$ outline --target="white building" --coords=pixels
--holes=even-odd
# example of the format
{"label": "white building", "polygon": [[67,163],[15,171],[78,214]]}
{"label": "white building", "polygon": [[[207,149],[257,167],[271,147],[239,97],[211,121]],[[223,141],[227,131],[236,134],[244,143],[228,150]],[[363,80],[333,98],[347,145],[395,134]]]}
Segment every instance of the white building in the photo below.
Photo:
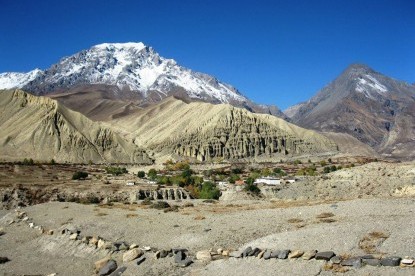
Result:
{"label": "white building", "polygon": [[254,184],[258,184],[273,185],[280,185],[282,180],[278,178],[268,177],[263,177],[255,180]]}

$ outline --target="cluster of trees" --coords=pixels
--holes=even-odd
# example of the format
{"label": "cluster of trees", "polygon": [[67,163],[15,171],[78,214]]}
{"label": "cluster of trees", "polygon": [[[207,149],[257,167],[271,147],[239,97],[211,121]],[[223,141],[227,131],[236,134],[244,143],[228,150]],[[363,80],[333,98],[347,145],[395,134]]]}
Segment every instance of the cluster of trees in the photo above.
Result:
{"label": "cluster of trees", "polygon": [[333,165],[331,166],[327,166],[323,168],[323,172],[326,173],[334,172],[334,171],[342,169],[342,165],[341,167],[340,165],[336,167],[337,166]]}
{"label": "cluster of trees", "polygon": [[128,173],[128,170],[124,167],[114,167],[108,166],[110,167],[105,167],[105,170],[107,174],[109,174],[116,175],[116,176]]}

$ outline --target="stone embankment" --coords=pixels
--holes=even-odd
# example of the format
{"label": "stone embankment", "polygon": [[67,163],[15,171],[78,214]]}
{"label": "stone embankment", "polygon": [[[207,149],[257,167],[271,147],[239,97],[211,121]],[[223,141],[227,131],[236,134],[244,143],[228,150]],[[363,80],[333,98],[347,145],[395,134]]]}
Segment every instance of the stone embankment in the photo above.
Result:
{"label": "stone embankment", "polygon": [[[283,260],[298,259],[306,262],[312,260],[322,261],[323,268],[326,270],[331,270],[335,272],[344,272],[351,268],[358,269],[364,266],[384,267],[400,267],[403,269],[413,269],[415,265],[413,257],[392,255],[394,256],[388,256],[384,254],[369,254],[360,256],[346,255],[338,255],[332,251],[322,251],[314,250],[308,251],[284,249],[279,250],[267,248],[261,248],[249,246],[241,250],[232,252],[223,248],[203,250],[193,254],[184,248],[160,249],[148,246],[142,246],[124,241],[110,241],[98,236],[86,236],[82,235],[81,230],[69,224],[63,225],[56,229],[45,229],[42,225],[37,225],[24,211],[16,210],[14,219],[10,220],[9,224],[20,222],[25,222],[28,226],[41,234],[52,236],[59,236],[69,242],[73,242],[75,246],[81,247],[93,254],[101,250],[105,251],[107,257],[101,259],[95,262],[95,273],[98,275],[120,275],[127,269],[127,265],[133,262],[138,266],[148,258],[158,259],[165,258],[171,258],[173,263],[179,267],[186,267],[197,261],[205,264],[209,262],[221,259],[236,258],[254,258],[266,260],[277,259]],[[122,261],[123,265],[119,266],[116,260],[112,256],[117,253],[122,255]],[[0,260],[4,263],[10,261],[7,256],[0,256]],[[4,230],[0,228],[0,235],[6,234]]]}

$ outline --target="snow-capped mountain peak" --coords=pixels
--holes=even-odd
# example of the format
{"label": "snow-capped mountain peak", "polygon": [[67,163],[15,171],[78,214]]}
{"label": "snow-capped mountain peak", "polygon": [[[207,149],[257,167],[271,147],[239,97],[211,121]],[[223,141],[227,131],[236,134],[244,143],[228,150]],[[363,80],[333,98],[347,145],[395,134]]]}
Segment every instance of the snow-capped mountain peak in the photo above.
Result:
{"label": "snow-capped mountain peak", "polygon": [[71,56],[62,58],[59,62],[43,72],[40,78],[32,72],[13,76],[3,74],[0,84],[0,88],[8,88],[19,87],[36,94],[45,94],[57,91],[64,91],[79,85],[103,84],[118,87],[119,90],[127,89],[136,92],[142,98],[146,98],[151,91],[156,91],[159,98],[169,97],[175,91],[184,91],[190,99],[195,99],[218,103],[240,102],[241,105],[249,100],[231,86],[221,82],[215,78],[206,74],[196,72],[178,65],[175,60],[163,58],[152,48],[141,42],[129,42],[127,43],[104,43],[96,45],[87,50],[81,51]]}
{"label": "snow-capped mountain peak", "polygon": [[1,73],[0,76],[0,89],[22,88],[25,85],[39,76],[42,72],[40,69],[35,69],[27,73],[15,72],[11,72]]}

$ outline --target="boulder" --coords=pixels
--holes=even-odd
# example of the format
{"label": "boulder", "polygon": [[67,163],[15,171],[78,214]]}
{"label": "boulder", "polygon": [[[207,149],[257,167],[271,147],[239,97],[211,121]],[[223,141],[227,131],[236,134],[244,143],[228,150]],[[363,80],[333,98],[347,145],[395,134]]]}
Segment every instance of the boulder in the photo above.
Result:
{"label": "boulder", "polygon": [[54,230],[48,230],[46,233],[49,235],[53,235],[54,234]]}
{"label": "boulder", "polygon": [[160,251],[156,251],[154,255],[154,256],[155,259],[159,259],[161,254],[161,252]]}
{"label": "boulder", "polygon": [[264,252],[264,254],[263,258],[266,260],[270,259],[271,257],[271,255],[272,251],[268,249]]}
{"label": "boulder", "polygon": [[184,260],[186,257],[185,253],[182,251],[176,251],[176,253],[174,255],[174,260],[177,264],[178,263]]}
{"label": "boulder", "polygon": [[261,251],[259,248],[254,248],[249,254],[249,256],[253,256],[257,257],[258,255]]}
{"label": "boulder", "polygon": [[141,263],[145,261],[145,259],[146,259],[144,255],[140,257],[136,260],[136,265],[140,265]]}
{"label": "boulder", "polygon": [[297,258],[301,257],[304,253],[304,251],[296,250],[294,252],[293,250],[290,254],[289,252],[288,258],[290,259]]}
{"label": "boulder", "polygon": [[128,262],[133,260],[143,255],[143,254],[142,250],[138,249],[139,248],[135,248],[128,251],[123,254],[123,262]]}
{"label": "boulder", "polygon": [[202,250],[204,251],[198,251],[196,254],[196,258],[197,260],[206,261],[211,261],[212,259],[211,253],[207,250]]}
{"label": "boulder", "polygon": [[315,259],[318,260],[322,260],[329,261],[333,256],[334,258],[335,254],[333,251],[325,251],[323,252],[317,252],[315,256]]}
{"label": "boulder", "polygon": [[111,259],[99,270],[98,275],[103,276],[111,274],[111,273],[117,269],[117,265],[116,261]]}
{"label": "boulder", "polygon": [[362,259],[363,264],[369,265],[372,266],[381,266],[381,261],[378,259]]}
{"label": "boulder", "polygon": [[124,251],[129,249],[129,247],[127,243],[125,242],[121,242],[118,247],[119,252],[120,251]]}
{"label": "boulder", "polygon": [[124,273],[127,268],[128,267],[123,267],[125,266],[121,267],[118,268],[109,275],[110,276],[118,276],[123,274],[121,273]]}
{"label": "boulder", "polygon": [[239,251],[231,251],[229,255],[230,257],[239,258],[243,257],[243,252]]}
{"label": "boulder", "polygon": [[218,252],[216,253],[221,255],[223,252],[224,251],[223,248],[218,248],[216,252]]}
{"label": "boulder", "polygon": [[317,250],[311,250],[306,252],[305,252],[302,257],[303,260],[309,260],[315,257],[315,256],[317,252]]}
{"label": "boulder", "polygon": [[331,263],[335,264],[339,264],[343,261],[342,260],[339,256],[335,256],[331,258],[330,261]]}
{"label": "boulder", "polygon": [[262,259],[265,253],[266,252],[262,250],[258,255],[257,257],[258,259]]}
{"label": "boulder", "polygon": [[178,262],[176,262],[179,267],[186,267],[193,263],[193,261],[189,258],[187,258]]}
{"label": "boulder", "polygon": [[230,256],[230,254],[229,250],[225,250],[222,252],[222,256]]}
{"label": "boulder", "polygon": [[278,258],[278,254],[279,255],[281,251],[279,250],[274,250],[273,252],[272,250],[271,257],[272,258]]}
{"label": "boulder", "polygon": [[381,259],[381,261],[380,261],[382,266],[399,266],[400,264],[401,258],[399,257],[389,257]]}
{"label": "boulder", "polygon": [[250,255],[252,251],[253,253],[252,246],[251,248],[250,246],[246,248],[242,253],[242,257],[245,257],[243,258],[250,256],[249,253]]}
{"label": "boulder", "polygon": [[130,245],[129,249],[137,248],[138,246],[138,245],[134,243]]}
{"label": "boulder", "polygon": [[414,264],[414,260],[413,259],[405,258],[401,260],[401,264],[406,265],[410,265]]}
{"label": "boulder", "polygon": [[352,258],[346,259],[341,261],[341,265],[344,266],[353,266],[355,268],[360,268],[362,265],[362,259],[359,257],[354,257]]}
{"label": "boulder", "polygon": [[112,258],[106,257],[104,258],[99,260],[94,263],[95,267],[95,271],[97,272],[101,270],[100,269],[106,265],[111,259]]}
{"label": "boulder", "polygon": [[99,239],[97,243],[97,247],[99,248],[103,248],[105,244],[105,241],[101,239]]}
{"label": "boulder", "polygon": [[69,236],[70,241],[71,240],[76,240],[78,238],[78,234],[76,233],[72,234]]}
{"label": "boulder", "polygon": [[288,256],[290,252],[290,250],[281,250],[278,255],[278,259],[287,259]]}

